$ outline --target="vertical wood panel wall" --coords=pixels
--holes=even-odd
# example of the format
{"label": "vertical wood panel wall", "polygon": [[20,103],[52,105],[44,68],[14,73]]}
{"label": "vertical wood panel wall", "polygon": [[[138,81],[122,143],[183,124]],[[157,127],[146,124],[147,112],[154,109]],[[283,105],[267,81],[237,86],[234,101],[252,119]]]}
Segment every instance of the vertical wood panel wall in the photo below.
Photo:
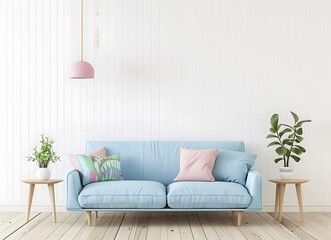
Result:
{"label": "vertical wood panel wall", "polygon": [[[68,153],[83,153],[86,140],[245,140],[247,151],[259,154],[254,168],[261,172],[263,179],[263,204],[267,207],[274,203],[274,186],[266,180],[278,177],[278,166],[273,163],[274,151],[266,148],[269,117],[276,112],[281,115],[281,120],[291,121],[289,110],[297,112],[301,117],[313,119],[313,123],[306,127],[304,144],[308,150],[300,164],[293,164],[297,176],[312,179],[303,189],[304,202],[309,209],[331,209],[330,172],[331,100],[331,2],[327,0],[100,0],[85,0],[84,58],[94,64],[96,76],[94,80],[70,80],[68,72],[72,63],[79,59],[79,0],[0,0],[0,146],[2,151],[0,173],[0,209],[13,209],[26,204],[27,187],[21,183],[21,179],[34,177],[36,166],[25,161],[41,134],[45,133],[56,140],[56,149],[62,158],[62,162],[51,165],[52,177],[64,178],[71,167],[66,157]],[[49,204],[46,188],[37,187],[34,202],[38,207]],[[57,204],[65,205],[65,184],[59,184],[56,190]],[[288,206],[296,203],[294,189],[289,190],[286,200]]]}

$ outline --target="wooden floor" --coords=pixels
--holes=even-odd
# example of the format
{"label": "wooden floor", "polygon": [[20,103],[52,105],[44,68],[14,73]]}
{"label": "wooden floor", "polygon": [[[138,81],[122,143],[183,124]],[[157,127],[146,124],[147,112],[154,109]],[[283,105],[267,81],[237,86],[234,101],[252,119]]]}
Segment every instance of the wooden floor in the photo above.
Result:
{"label": "wooden floor", "polygon": [[50,213],[31,213],[31,219],[28,223],[24,222],[26,217],[25,213],[0,213],[0,239],[77,239],[81,240],[88,239],[149,239],[153,240],[164,239],[181,239],[186,240],[195,239],[199,240],[208,239],[233,239],[237,240],[246,239],[274,239],[278,240],[297,239],[302,239],[306,240],[315,239],[323,239],[327,240],[331,239],[331,213],[305,213],[305,223],[300,223],[299,213],[285,213],[282,223],[274,222],[271,214],[265,213],[245,213],[242,226],[236,227],[228,214],[223,212],[175,213],[104,213],[100,212],[97,220],[93,214],[93,227],[87,226],[86,215],[83,213],[67,213],[58,213],[57,219],[57,223],[52,223],[52,217]]}

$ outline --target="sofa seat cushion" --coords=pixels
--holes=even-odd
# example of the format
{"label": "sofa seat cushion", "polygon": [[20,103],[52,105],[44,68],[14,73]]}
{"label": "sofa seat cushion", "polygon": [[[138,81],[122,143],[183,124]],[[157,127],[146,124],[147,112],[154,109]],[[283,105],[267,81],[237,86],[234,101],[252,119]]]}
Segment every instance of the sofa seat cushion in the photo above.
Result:
{"label": "sofa seat cushion", "polygon": [[164,185],[158,182],[150,181],[130,181],[125,180],[119,181],[98,182],[89,184],[84,187],[78,197],[78,201],[82,208],[96,208],[103,209],[107,208],[120,209],[143,208],[164,208],[166,204],[166,189]]}
{"label": "sofa seat cushion", "polygon": [[167,186],[167,196],[168,206],[171,208],[184,208],[182,209],[191,208],[212,208],[219,209],[228,208],[232,209],[245,208],[249,205],[251,201],[251,197],[245,187],[237,183],[225,182],[215,181],[217,182],[194,182],[174,182]]}

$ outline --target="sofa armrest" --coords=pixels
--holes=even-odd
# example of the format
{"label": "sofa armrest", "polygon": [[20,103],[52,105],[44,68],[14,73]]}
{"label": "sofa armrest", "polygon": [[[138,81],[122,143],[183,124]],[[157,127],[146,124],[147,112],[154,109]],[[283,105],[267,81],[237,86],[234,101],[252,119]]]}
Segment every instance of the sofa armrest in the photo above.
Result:
{"label": "sofa armrest", "polygon": [[82,189],[83,188],[81,182],[80,176],[78,171],[76,170],[72,170],[74,171],[69,172],[67,176],[67,193],[66,206],[67,210],[77,210],[81,209],[81,207],[78,201],[78,196]]}
{"label": "sofa armrest", "polygon": [[261,210],[262,208],[262,180],[261,176],[258,172],[253,170],[249,170],[247,177],[246,183],[245,187],[246,187],[249,193],[252,197],[252,200],[250,204],[247,209],[248,210]]}

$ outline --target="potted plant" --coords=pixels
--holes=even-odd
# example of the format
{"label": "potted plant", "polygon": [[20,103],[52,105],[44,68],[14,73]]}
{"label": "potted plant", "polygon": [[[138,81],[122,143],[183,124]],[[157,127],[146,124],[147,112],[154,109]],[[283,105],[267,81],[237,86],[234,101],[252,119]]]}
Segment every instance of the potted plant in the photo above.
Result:
{"label": "potted plant", "polygon": [[292,126],[287,124],[279,123],[279,114],[273,114],[270,120],[271,126],[269,130],[270,134],[266,137],[271,140],[267,147],[275,146],[275,152],[280,156],[273,161],[276,163],[283,161],[283,167],[280,167],[280,175],[281,179],[291,179],[293,174],[293,169],[290,164],[290,159],[292,159],[296,162],[299,162],[301,160],[300,155],[306,152],[306,149],[300,145],[303,140],[303,124],[312,121],[310,120],[301,120],[300,122],[298,115],[293,112],[291,112],[294,122]]}
{"label": "potted plant", "polygon": [[40,143],[41,145],[39,150],[38,151],[37,146],[33,148],[33,151],[32,155],[27,157],[28,161],[37,162],[37,163],[39,167],[36,172],[36,178],[39,180],[48,180],[50,176],[50,172],[48,168],[48,165],[50,162],[53,163],[60,161],[60,157],[54,152],[53,148],[54,140],[48,137],[43,135],[42,134],[41,137]]}

